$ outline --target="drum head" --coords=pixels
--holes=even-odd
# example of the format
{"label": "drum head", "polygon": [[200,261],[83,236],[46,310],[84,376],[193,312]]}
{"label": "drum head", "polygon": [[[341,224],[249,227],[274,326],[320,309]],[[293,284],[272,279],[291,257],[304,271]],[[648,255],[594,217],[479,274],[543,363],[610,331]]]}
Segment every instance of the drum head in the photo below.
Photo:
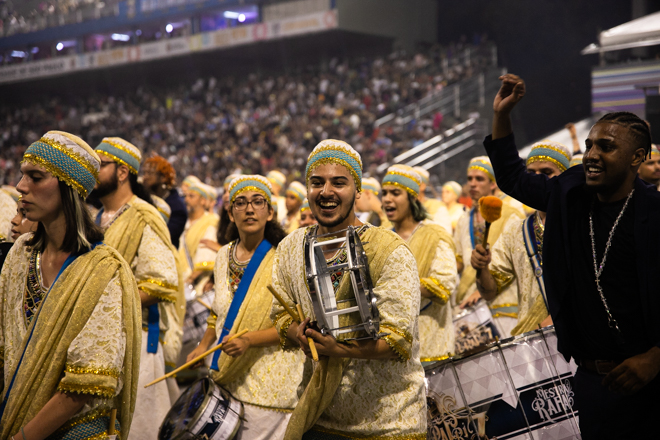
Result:
{"label": "drum head", "polygon": [[201,415],[200,409],[208,395],[212,384],[210,378],[203,378],[193,383],[177,400],[168,413],[160,428],[158,436],[158,440],[171,440],[193,438],[188,430],[194,425]]}

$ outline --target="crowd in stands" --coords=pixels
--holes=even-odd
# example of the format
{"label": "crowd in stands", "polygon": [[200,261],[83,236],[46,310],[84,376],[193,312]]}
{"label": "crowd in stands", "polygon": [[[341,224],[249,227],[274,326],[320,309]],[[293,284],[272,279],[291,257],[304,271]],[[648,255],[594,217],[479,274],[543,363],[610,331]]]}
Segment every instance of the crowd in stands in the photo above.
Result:
{"label": "crowd in stands", "polygon": [[67,102],[57,97],[42,98],[27,107],[19,108],[8,103],[0,104],[0,182],[15,184],[19,179],[18,162],[25,148],[47,130],[57,129],[79,134],[91,144],[105,136],[121,136],[138,146],[147,157],[152,151],[165,157],[176,167],[179,177],[193,174],[210,184],[221,187],[224,177],[235,171],[264,174],[273,167],[294,173],[303,169],[309,152],[321,139],[334,138],[346,140],[362,154],[365,175],[375,175],[376,166],[456,123],[451,115],[433,114],[402,127],[374,128],[374,122],[379,118],[440,90],[447,85],[474,76],[491,62],[491,43],[482,40],[478,46],[460,43],[444,47],[436,46],[419,53],[394,52],[387,56],[346,60],[333,59],[325,65],[313,66],[294,74],[259,78],[255,74],[244,77],[200,78],[193,84],[186,83],[167,89],[138,88],[136,92],[124,95],[81,96],[77,102]]}

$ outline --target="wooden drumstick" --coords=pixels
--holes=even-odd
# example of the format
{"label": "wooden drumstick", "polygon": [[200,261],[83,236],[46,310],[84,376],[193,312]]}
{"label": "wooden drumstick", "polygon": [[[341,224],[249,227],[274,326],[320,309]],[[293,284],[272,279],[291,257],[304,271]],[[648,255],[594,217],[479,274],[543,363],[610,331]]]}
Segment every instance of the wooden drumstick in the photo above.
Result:
{"label": "wooden drumstick", "polygon": [[[159,378],[151,382],[144,387],[146,388],[168,378],[185,369],[195,364],[210,354],[223,347],[224,343],[222,343],[210,349],[174,370]],[[243,335],[248,332],[248,329],[244,329],[238,333],[231,336],[226,342],[228,342]]]}
{"label": "wooden drumstick", "polygon": [[204,301],[200,298],[196,298],[195,300],[209,310],[212,311],[212,307],[209,305]]}
{"label": "wooden drumstick", "polygon": [[[312,357],[314,361],[318,361],[318,353],[315,344],[314,340],[310,337],[307,337],[308,344],[309,344],[312,355]],[[305,319],[304,313],[300,304],[296,304],[297,309],[299,317],[303,320]]]}
{"label": "wooden drumstick", "polygon": [[302,322],[302,321],[298,315],[290,308],[284,300],[271,285],[268,285],[267,287],[271,293],[278,301],[292,318],[295,321],[299,323]]}
{"label": "wooden drumstick", "polygon": [[114,407],[111,411],[110,416],[110,421],[108,431],[108,435],[114,435],[115,431],[115,425],[117,409],[115,408]]}

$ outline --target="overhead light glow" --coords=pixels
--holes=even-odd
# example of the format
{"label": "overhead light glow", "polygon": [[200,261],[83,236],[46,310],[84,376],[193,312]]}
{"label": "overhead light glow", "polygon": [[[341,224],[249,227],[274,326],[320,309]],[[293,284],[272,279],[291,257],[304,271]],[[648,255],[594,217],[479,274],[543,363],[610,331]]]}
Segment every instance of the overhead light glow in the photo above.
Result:
{"label": "overhead light glow", "polygon": [[141,36],[142,32],[139,28],[138,31],[137,29],[135,33],[137,36]]}
{"label": "overhead light glow", "polygon": [[227,11],[225,11],[223,15],[224,15],[225,18],[234,19],[239,19],[239,16],[242,15],[237,12]]}
{"label": "overhead light glow", "polygon": [[238,21],[242,23],[243,22],[245,22],[246,18],[245,14],[240,14],[238,17]]}
{"label": "overhead light glow", "polygon": [[166,31],[167,33],[171,33],[173,30],[174,29],[172,24],[167,24],[166,27]]}
{"label": "overhead light glow", "polygon": [[20,51],[12,51],[11,56],[14,57],[19,58],[23,58],[26,56],[26,52]]}
{"label": "overhead light glow", "polygon": [[34,54],[38,53],[39,52],[39,48],[38,47],[34,47],[31,49],[31,53]]}
{"label": "overhead light glow", "polygon": [[57,42],[56,49],[59,51],[61,51],[64,47],[63,43],[61,42],[59,42],[58,44]]}
{"label": "overhead light glow", "polygon": [[130,40],[130,36],[125,34],[119,34],[115,33],[111,35],[111,39],[115,41],[120,41],[127,42]]}

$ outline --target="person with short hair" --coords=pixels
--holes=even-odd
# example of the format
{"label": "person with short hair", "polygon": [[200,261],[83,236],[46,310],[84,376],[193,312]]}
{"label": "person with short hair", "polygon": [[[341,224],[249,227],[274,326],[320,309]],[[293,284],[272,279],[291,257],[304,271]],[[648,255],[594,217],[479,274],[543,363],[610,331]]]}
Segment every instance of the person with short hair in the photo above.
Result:
{"label": "person with short hair", "polygon": [[502,85],[494,100],[493,134],[485,139],[484,144],[502,189],[528,206],[547,213],[543,247],[543,272],[549,308],[557,334],[558,349],[566,359],[573,358],[578,366],[573,383],[575,406],[578,412],[582,439],[646,438],[656,430],[656,419],[660,406],[657,396],[660,392],[660,298],[656,274],[660,263],[660,193],[638,178],[638,170],[651,150],[651,137],[648,125],[635,114],[620,112],[606,114],[593,125],[586,140],[582,167],[575,166],[555,178],[528,173],[515,145],[510,115],[513,108],[525,96],[525,83],[519,76],[508,74],[501,77]]}
{"label": "person with short hair", "polygon": [[141,153],[137,147],[122,138],[114,137],[103,139],[95,150],[101,160],[99,181],[93,192],[103,205],[97,216],[97,223],[105,232],[105,243],[117,250],[131,266],[137,283],[142,307],[142,343],[140,357],[140,370],[133,430],[129,439],[155,439],[160,424],[179,394],[175,379],[164,381],[147,388],[143,386],[166,373],[166,365],[170,370],[175,369],[181,347],[182,327],[185,302],[177,252],[171,243],[169,231],[160,213],[155,206],[140,198],[136,193],[148,195],[136,179],[140,169]]}
{"label": "person with short hair", "polygon": [[136,283],[129,265],[116,250],[103,243],[104,234],[94,223],[83,202],[97,182],[100,165],[99,156],[79,137],[60,131],[49,131],[26,149],[21,165],[22,177],[17,187],[27,219],[38,224],[35,232],[20,236],[7,257],[0,278],[0,363],[4,391],[0,403],[0,438],[19,440],[31,439],[104,437],[108,432],[111,410],[118,410],[114,428],[124,439],[129,435],[134,411],[140,360],[141,326],[139,299]]}
{"label": "person with short hair", "polygon": [[356,199],[355,208],[356,206],[357,216],[360,221],[369,223],[375,226],[381,226],[390,230],[392,226],[382,208],[382,203],[380,198],[381,190],[381,186],[377,179],[370,177],[362,179],[362,191]]}
{"label": "person with short hair", "polygon": [[[456,247],[458,266],[458,270],[461,276],[456,295],[456,305],[464,307],[468,304],[474,304],[480,297],[476,284],[476,270],[470,263],[472,252],[476,245],[482,242],[486,226],[479,210],[479,199],[486,196],[494,196],[497,188],[495,177],[490,160],[483,155],[472,159],[468,164],[467,175],[470,196],[473,202],[471,210],[465,212],[458,222],[454,236],[454,242]],[[518,312],[517,293],[514,286],[488,304],[502,337],[510,337],[510,332],[517,323]],[[510,217],[523,218],[522,213],[508,204],[503,203],[500,219],[491,224],[488,240],[488,245],[493,246],[502,232]]]}
{"label": "person with short hair", "polygon": [[287,211],[285,197],[280,195],[281,192],[285,187],[287,180],[286,176],[280,170],[270,170],[266,176],[270,183],[273,191],[273,202],[275,205],[277,220],[281,223],[285,219]]}
{"label": "person with short hair", "polygon": [[417,198],[420,190],[421,176],[413,169],[404,165],[396,165],[389,167],[382,183],[382,193],[383,207],[397,234],[408,243],[417,263],[421,297],[419,319],[420,348],[419,355],[422,362],[440,361],[447,358],[454,351],[455,337],[450,299],[456,287],[457,271],[455,260],[455,249],[451,235],[441,226],[427,219],[425,208]]}
{"label": "person with short hair", "polygon": [[456,229],[458,221],[465,211],[466,209],[464,205],[458,202],[462,192],[462,188],[461,185],[454,181],[448,181],[442,187],[442,191],[441,195],[443,204],[438,210],[433,218],[433,221],[442,225],[451,225],[444,228],[453,234]]}
{"label": "person with short hair", "polygon": [[300,211],[300,220],[299,227],[306,227],[318,224],[310,208],[308,199],[306,198],[303,202]]}
{"label": "person with short hair", "polygon": [[12,225],[11,224],[12,216],[16,211],[17,207],[17,203],[9,192],[4,189],[0,189],[0,242],[12,241],[11,234]]}
{"label": "person with short hair", "polygon": [[[289,422],[285,439],[343,439],[348,438],[421,439],[426,437],[426,402],[423,369],[419,360],[418,320],[420,299],[419,277],[414,257],[403,240],[392,231],[362,223],[355,216],[355,200],[361,190],[362,166],[360,155],[344,141],[329,139],[320,142],[310,154],[305,172],[310,206],[319,224],[315,227],[298,229],[286,237],[278,247],[273,268],[273,287],[293,311],[298,303],[307,317],[301,324],[296,323],[280,304],[274,302],[271,316],[278,331],[284,348],[300,347],[309,358],[311,354],[307,338],[313,338],[319,357],[312,376]],[[349,226],[356,228],[366,255],[380,319],[381,338],[343,342],[344,338],[365,336],[365,331],[342,334],[336,339],[331,335],[323,335],[308,325],[315,319],[306,277],[304,243],[307,234],[341,237]],[[353,297],[350,275],[338,272],[333,278],[333,288],[339,300]],[[344,264],[349,255],[336,245],[330,245],[323,252],[329,265]],[[357,324],[355,315],[344,315],[341,322]]]}
{"label": "person with short hair", "polygon": [[307,195],[307,192],[305,186],[299,182],[293,180],[286,191],[286,207],[287,211],[285,219],[281,225],[287,234],[298,228],[299,226],[300,209]]}
{"label": "person with short hair", "polygon": [[27,217],[26,212],[20,199],[17,205],[17,209],[16,214],[11,221],[12,228],[11,233],[12,241],[16,241],[21,235],[31,232],[36,231],[37,223],[30,221]]}
{"label": "person with short hair", "polygon": [[[546,212],[535,211],[532,215],[523,219],[511,217],[492,249],[486,249],[479,243],[472,252],[471,264],[477,271],[477,288],[482,298],[491,301],[515,283],[517,293],[518,313],[518,322],[511,332],[513,336],[537,329],[540,325],[544,327],[552,323],[547,307],[547,300],[545,290],[542,254],[546,219]],[[534,144],[526,160],[526,168],[529,173],[546,175],[550,178],[558,176],[569,168],[571,153],[567,146],[546,140]]]}
{"label": "person with short hair", "polygon": [[660,190],[660,152],[655,144],[653,145],[649,154],[644,162],[640,165],[638,173],[640,178],[647,183],[654,186]]}
{"label": "person with short hair", "polygon": [[[152,196],[156,196],[164,200],[170,209],[170,215],[166,222],[168,227],[173,246],[178,249],[179,245],[179,239],[184,229],[188,214],[183,200],[174,187],[176,179],[176,172],[173,166],[164,158],[155,154],[154,156],[147,158],[142,166],[143,184],[150,192]],[[154,202],[157,208],[165,210],[165,207],[159,208],[158,203],[154,197]]]}

